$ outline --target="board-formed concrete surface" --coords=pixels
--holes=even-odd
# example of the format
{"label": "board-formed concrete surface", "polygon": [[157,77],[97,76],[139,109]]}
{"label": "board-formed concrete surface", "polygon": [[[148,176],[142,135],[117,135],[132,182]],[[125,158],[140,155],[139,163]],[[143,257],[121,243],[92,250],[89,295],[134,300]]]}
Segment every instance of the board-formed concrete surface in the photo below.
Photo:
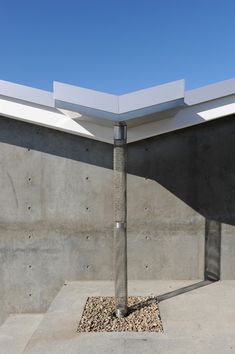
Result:
{"label": "board-formed concrete surface", "polygon": [[[112,145],[6,118],[0,117],[0,182],[1,188],[0,209],[0,282],[0,321],[4,320],[8,313],[35,312],[45,312],[65,280],[113,280],[113,260],[112,253],[113,241],[112,188]],[[128,144],[128,279],[196,279],[204,277],[204,259],[205,217],[222,223],[221,272],[221,279],[235,279],[235,199],[233,195],[235,188],[235,161],[231,152],[235,150],[235,121],[231,116],[219,120]]]}
{"label": "board-formed concrete surface", "polygon": [[[159,306],[163,323],[164,333],[108,333],[92,333],[78,334],[76,331],[84,305],[88,296],[113,295],[113,282],[86,282],[71,282],[64,286],[55,299],[26,347],[24,354],[108,354],[112,353],[117,354],[157,354],[187,354],[191,353],[200,354],[231,354],[235,352],[235,281],[224,281],[213,283],[208,283],[203,286],[202,282],[182,281],[129,281],[129,295],[157,295],[161,300]],[[173,297],[175,289],[182,289],[194,283],[195,289]],[[165,294],[170,292],[168,299],[163,300]]]}
{"label": "board-formed concrete surface", "polygon": [[21,354],[32,335],[38,326],[43,317],[43,314],[18,314],[14,315],[10,315],[4,323],[0,328],[0,354]]}
{"label": "board-formed concrete surface", "polygon": [[[45,312],[65,280],[112,280],[113,263],[112,250],[113,245],[112,184],[112,145],[1,117],[0,124],[0,161],[2,165],[0,172],[1,195],[0,202],[1,211],[0,222],[0,279],[2,285],[0,291],[0,306],[6,313],[35,312]],[[148,177],[149,163],[145,165],[146,177],[135,175],[135,171],[128,173],[128,270],[130,279],[193,279],[203,276],[204,238],[204,218],[158,183]],[[137,154],[145,159],[148,153],[143,146],[141,154],[137,148]],[[130,151],[130,164],[134,163],[135,151]]]}

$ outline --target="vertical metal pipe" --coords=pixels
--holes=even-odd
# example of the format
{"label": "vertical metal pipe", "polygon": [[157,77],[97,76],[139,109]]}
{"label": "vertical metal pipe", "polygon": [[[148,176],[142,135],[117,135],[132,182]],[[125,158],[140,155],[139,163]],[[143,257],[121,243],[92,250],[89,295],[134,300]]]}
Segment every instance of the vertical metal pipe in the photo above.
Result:
{"label": "vertical metal pipe", "polygon": [[204,274],[205,272],[205,280],[209,280],[216,281],[220,279],[220,270],[221,248],[221,223],[217,221],[211,220],[206,219],[205,228],[205,269]]}
{"label": "vertical metal pipe", "polygon": [[126,172],[127,154],[126,144],[127,134],[127,127],[125,123],[119,123],[114,125],[114,139],[113,162],[113,190],[114,212],[114,271],[115,287],[116,317],[124,317],[127,313],[127,230],[126,232],[127,224],[127,209],[126,186],[127,185],[126,178],[127,170]]}

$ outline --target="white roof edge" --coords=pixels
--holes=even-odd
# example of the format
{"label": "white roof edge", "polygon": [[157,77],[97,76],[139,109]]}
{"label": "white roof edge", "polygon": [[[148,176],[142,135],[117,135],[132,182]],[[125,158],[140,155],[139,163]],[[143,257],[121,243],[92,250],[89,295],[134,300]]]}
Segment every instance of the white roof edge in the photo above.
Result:
{"label": "white roof edge", "polygon": [[[54,83],[55,93],[55,99],[53,93],[5,81],[0,81],[0,115],[36,124],[98,140],[112,143],[112,122],[122,120],[127,122],[129,134],[128,142],[135,141],[172,131],[229,115],[235,114],[235,78],[189,91],[184,92],[184,80],[181,80],[120,96],[111,95],[87,89],[73,87],[64,95],[64,89],[70,85],[58,83]],[[76,94],[80,92],[84,93],[83,104],[91,102],[90,106],[78,105]],[[72,108],[75,114],[74,118],[59,109],[59,105],[67,109]],[[96,100],[101,99],[98,106],[107,110],[97,109]],[[117,102],[123,106],[116,106]],[[74,96],[69,96],[72,91]],[[61,86],[63,92],[59,92]],[[58,101],[56,97],[63,99]]]}
{"label": "white roof edge", "polygon": [[0,80],[0,94],[1,96],[5,96],[10,98],[45,106],[54,108],[54,104],[53,93],[39,89],[34,88],[6,81]]}
{"label": "white roof edge", "polygon": [[78,111],[80,107],[86,107],[93,110],[97,110],[105,112],[113,113],[114,114],[118,114],[118,96],[77,86],[75,86],[54,81],[53,86],[54,95],[55,103],[60,101],[60,109],[63,104],[64,103],[68,108],[69,104],[74,110],[77,105],[78,107]]}
{"label": "white roof edge", "polygon": [[188,105],[195,105],[204,102],[227,96],[235,94],[235,78],[219,82],[198,88],[191,90],[185,92],[185,104]]}
{"label": "white roof edge", "polygon": [[124,95],[118,96],[113,95],[80,87],[70,85],[57,82],[54,82],[54,91],[55,107],[58,108],[74,111],[99,118],[104,118],[115,121],[135,118],[145,114],[150,114],[181,105],[184,98],[184,80],[180,80],[130,93]]}
{"label": "white roof edge", "polygon": [[[74,120],[60,113],[51,111],[45,108],[27,105],[23,102],[14,102],[0,97],[0,115],[38,125],[88,138],[113,144],[113,129],[112,125],[98,125],[97,123],[85,120]],[[140,140],[188,127],[233,114],[235,114],[235,95],[231,95],[227,97],[193,106],[187,106],[176,112],[175,116],[167,116],[163,119],[159,120],[151,121],[146,120],[143,124],[133,126],[129,126],[128,130],[127,141],[129,143]]]}
{"label": "white roof edge", "polygon": [[110,94],[58,82],[54,82],[54,92],[50,92],[6,81],[0,80],[0,96],[8,97],[10,99],[14,99],[53,108],[62,108],[79,112],[83,114],[96,116],[115,121],[134,118],[139,115],[157,112],[168,109],[168,102],[170,106],[182,106],[182,100],[186,105],[190,106],[224,97],[235,94],[235,78],[234,78],[184,92],[185,80],[179,80],[118,96]]}
{"label": "white roof edge", "polygon": [[140,109],[142,109],[146,107],[155,106],[168,102],[179,100],[184,98],[185,80],[176,80],[178,81],[171,82],[164,84],[133,92],[119,96],[119,114],[126,113]]}

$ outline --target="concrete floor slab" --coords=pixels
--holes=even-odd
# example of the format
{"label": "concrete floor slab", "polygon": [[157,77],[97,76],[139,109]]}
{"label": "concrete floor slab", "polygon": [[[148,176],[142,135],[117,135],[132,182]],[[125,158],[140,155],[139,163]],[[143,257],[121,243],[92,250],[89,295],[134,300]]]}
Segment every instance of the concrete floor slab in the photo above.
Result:
{"label": "concrete floor slab", "polygon": [[[24,352],[28,354],[94,354],[108,354],[113,353],[118,354],[139,353],[143,354],[168,353],[176,354],[193,353],[214,354],[235,353],[235,281],[224,281],[205,285],[201,283],[192,290],[179,295],[175,290],[184,288],[197,281],[129,281],[129,295],[157,295],[161,300],[159,305],[164,329],[164,334],[152,333],[91,333],[77,334],[76,330],[87,298],[89,296],[105,295],[109,296],[113,294],[113,283],[106,281],[70,282],[63,287],[53,302],[28,344]],[[169,293],[164,299],[163,295]],[[181,291],[190,290],[186,288]]]}
{"label": "concrete floor slab", "polygon": [[10,315],[4,323],[0,328],[0,354],[21,354],[23,351],[27,343],[36,329],[43,317],[43,314],[17,314],[15,315]]}

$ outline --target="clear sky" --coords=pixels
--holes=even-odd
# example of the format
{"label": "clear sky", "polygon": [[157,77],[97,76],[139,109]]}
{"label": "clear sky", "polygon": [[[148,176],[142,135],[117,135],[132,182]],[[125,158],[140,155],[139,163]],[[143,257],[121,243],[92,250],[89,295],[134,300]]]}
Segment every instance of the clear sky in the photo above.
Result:
{"label": "clear sky", "polygon": [[119,94],[152,86],[171,81],[184,78],[188,89],[235,77],[235,0],[229,0],[131,0],[0,0],[0,79],[23,84],[52,91],[52,80],[64,82],[112,93]]}

